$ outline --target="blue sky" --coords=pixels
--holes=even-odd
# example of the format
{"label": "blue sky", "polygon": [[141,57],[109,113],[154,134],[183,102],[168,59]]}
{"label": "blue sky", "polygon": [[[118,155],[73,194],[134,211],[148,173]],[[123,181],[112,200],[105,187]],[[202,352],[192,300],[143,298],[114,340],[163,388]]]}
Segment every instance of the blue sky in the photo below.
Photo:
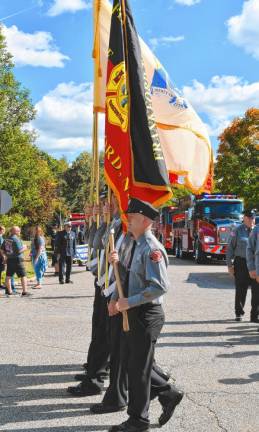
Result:
{"label": "blue sky", "polygon": [[[235,116],[242,115],[248,107],[259,105],[259,0],[130,0],[138,32],[153,50],[168,72],[172,80],[188,99],[208,126],[214,150],[217,148],[217,136]],[[91,143],[93,66],[91,57],[92,49],[92,1],[86,0],[0,0],[0,20],[3,24],[9,51],[13,54],[16,64],[15,73],[18,80],[31,91],[31,97],[38,113],[33,125],[38,134],[37,145],[57,157],[64,155],[71,161],[83,150],[90,149]]]}

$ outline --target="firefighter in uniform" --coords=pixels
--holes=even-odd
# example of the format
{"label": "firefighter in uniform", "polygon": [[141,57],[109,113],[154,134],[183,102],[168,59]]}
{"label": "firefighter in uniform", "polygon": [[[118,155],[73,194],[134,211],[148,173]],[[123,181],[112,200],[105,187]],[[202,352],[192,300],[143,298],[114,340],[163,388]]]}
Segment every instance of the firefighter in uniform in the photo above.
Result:
{"label": "firefighter in uniform", "polygon": [[[107,370],[109,359],[109,345],[107,335],[107,321],[108,317],[107,312],[107,302],[98,283],[98,256],[104,247],[102,240],[108,224],[103,220],[100,224],[99,228],[96,228],[96,223],[90,234],[93,238],[89,240],[93,248],[92,252],[91,271],[95,278],[94,282],[95,292],[93,307],[92,322],[92,333],[91,342],[88,349],[87,362],[84,366],[86,370],[86,373],[82,375],[76,375],[75,378],[81,381],[77,386],[71,386],[66,390],[75,397],[90,396],[99,394],[102,392],[104,385],[104,379],[107,375]],[[103,207],[102,204],[99,206],[95,206],[94,213],[96,215],[101,212]],[[105,200],[107,193],[105,190],[100,193],[100,200]]]}
{"label": "firefighter in uniform", "polygon": [[231,232],[228,245],[226,257],[229,273],[235,276],[235,285],[236,289],[235,296],[235,307],[236,321],[241,321],[244,314],[244,309],[248,287],[251,286],[252,295],[251,298],[251,305],[250,322],[258,322],[258,313],[259,293],[256,281],[250,277],[247,265],[246,256],[246,252],[250,233],[254,225],[255,215],[252,210],[245,210],[243,223]]}
{"label": "firefighter in uniform", "polygon": [[[154,349],[156,341],[161,331],[164,321],[164,313],[162,307],[162,297],[167,292],[169,285],[167,274],[168,257],[164,248],[151,232],[152,223],[158,215],[158,211],[149,204],[132,198],[128,207],[128,228],[135,240],[129,266],[126,298],[120,299],[116,290],[112,296],[109,309],[115,308],[113,313],[127,311],[130,331],[123,334],[123,343],[121,344],[122,354],[127,361],[128,383],[128,420],[117,426],[112,426],[108,431],[113,432],[140,432],[149,431],[149,418],[148,413],[150,401],[150,397],[158,396],[163,408],[159,421],[160,426],[164,425],[172,415],[177,404],[181,401],[183,394],[159,376],[157,380],[156,395],[151,394],[151,377],[154,360]],[[115,250],[111,255],[111,262],[119,262],[119,254]]]}
{"label": "firefighter in uniform", "polygon": [[[256,286],[257,291],[259,294],[259,225],[256,225],[249,236],[247,250],[247,265],[249,272],[250,277],[254,282]],[[258,330],[259,332],[259,327]],[[258,308],[259,309],[259,305]],[[259,310],[258,311],[259,314]]]}

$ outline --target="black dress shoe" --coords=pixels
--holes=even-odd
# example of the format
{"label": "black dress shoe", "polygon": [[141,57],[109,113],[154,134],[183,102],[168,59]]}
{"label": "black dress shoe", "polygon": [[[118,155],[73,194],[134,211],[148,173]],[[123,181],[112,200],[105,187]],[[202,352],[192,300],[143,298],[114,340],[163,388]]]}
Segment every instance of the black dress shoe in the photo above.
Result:
{"label": "black dress shoe", "polygon": [[184,395],[184,393],[182,392],[178,392],[178,395],[177,395],[172,399],[162,405],[162,409],[163,411],[160,417],[159,418],[159,425],[162,426],[166,424],[169,421],[173,414],[176,407],[181,401]]}
{"label": "black dress shoe", "polygon": [[73,283],[73,281],[71,280],[66,280],[65,284],[66,283],[74,284]]}
{"label": "black dress shoe", "polygon": [[62,280],[59,281],[60,284],[64,284],[64,281]]}
{"label": "black dress shoe", "polygon": [[124,411],[126,408],[126,406],[121,406],[121,407],[113,405],[109,405],[101,403],[97,403],[99,404],[95,404],[90,407],[90,411],[95,414],[100,414],[111,413],[115,412]]}
{"label": "black dress shoe", "polygon": [[145,425],[137,426],[130,424],[129,421],[126,421],[119,425],[113,426],[107,431],[112,432],[147,432],[151,429],[149,429],[149,425]]}
{"label": "black dress shoe", "polygon": [[80,397],[97,395],[101,394],[102,390],[97,386],[90,386],[82,385],[82,383],[81,383],[77,386],[68,387],[67,390],[70,394],[76,397]]}
{"label": "black dress shoe", "polygon": [[251,317],[250,322],[255,323],[259,323],[259,318],[257,317]]}

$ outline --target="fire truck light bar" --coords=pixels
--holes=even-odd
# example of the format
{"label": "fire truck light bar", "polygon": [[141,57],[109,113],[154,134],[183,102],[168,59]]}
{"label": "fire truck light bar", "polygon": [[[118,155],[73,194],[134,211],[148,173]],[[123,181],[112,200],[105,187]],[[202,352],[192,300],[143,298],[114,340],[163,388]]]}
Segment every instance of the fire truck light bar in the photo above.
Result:
{"label": "fire truck light bar", "polygon": [[201,198],[212,199],[216,199],[220,198],[227,199],[236,199],[237,197],[237,195],[225,194],[204,194],[200,196]]}

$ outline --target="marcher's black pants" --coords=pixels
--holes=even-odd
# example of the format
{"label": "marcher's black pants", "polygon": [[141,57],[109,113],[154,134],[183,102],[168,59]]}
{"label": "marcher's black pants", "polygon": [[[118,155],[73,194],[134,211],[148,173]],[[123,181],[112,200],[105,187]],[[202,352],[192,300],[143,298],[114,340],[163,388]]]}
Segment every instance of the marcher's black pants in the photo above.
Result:
{"label": "marcher's black pants", "polygon": [[[121,407],[127,405],[128,381],[127,365],[128,361],[127,357],[128,353],[127,344],[125,339],[126,337],[122,329],[122,315],[120,314],[110,317],[110,382],[103,399],[102,403],[106,405]],[[160,367],[153,360],[151,375],[151,387],[150,398],[151,400],[157,397],[162,404],[167,402],[171,398],[175,397],[175,391],[178,395],[178,390],[167,382],[168,378]]]}
{"label": "marcher's black pants", "polygon": [[101,288],[96,284],[97,279],[95,279],[95,294],[93,306],[92,325],[92,336],[88,351],[87,362],[87,372],[86,377],[83,383],[89,386],[93,383],[101,389],[103,388],[103,375],[107,370],[109,359],[110,348],[109,345],[109,321],[107,305],[107,300],[103,294]]}
{"label": "marcher's black pants", "polygon": [[234,265],[235,285],[236,289],[235,298],[235,312],[237,316],[245,315],[244,309],[248,287],[251,286],[251,319],[257,318],[259,313],[258,309],[259,305],[259,284],[254,280],[250,278],[245,258],[240,257],[236,257],[234,261]]}
{"label": "marcher's black pants", "polygon": [[[128,397],[129,395],[128,409],[129,421],[136,426],[149,423],[148,413],[150,401],[151,385],[151,377],[154,358],[154,350],[155,344],[160,333],[164,322],[164,313],[161,305],[149,303],[132,309],[128,310],[128,315],[130,331],[123,334],[124,343],[121,344],[122,352],[127,360],[128,378]],[[163,386],[167,384],[163,379]],[[159,381],[156,382],[159,386]]]}
{"label": "marcher's black pants", "polygon": [[110,405],[120,407],[127,405],[127,392],[128,386],[127,381],[127,363],[123,359],[121,355],[120,349],[122,338],[122,314],[118,314],[109,318],[110,322],[110,379],[109,386],[106,391],[103,399],[102,403],[106,405]]}
{"label": "marcher's black pants", "polygon": [[72,257],[70,256],[61,256],[59,260],[59,280],[60,282],[64,280],[64,274],[67,282],[68,280],[69,282],[71,273],[72,265]]}

